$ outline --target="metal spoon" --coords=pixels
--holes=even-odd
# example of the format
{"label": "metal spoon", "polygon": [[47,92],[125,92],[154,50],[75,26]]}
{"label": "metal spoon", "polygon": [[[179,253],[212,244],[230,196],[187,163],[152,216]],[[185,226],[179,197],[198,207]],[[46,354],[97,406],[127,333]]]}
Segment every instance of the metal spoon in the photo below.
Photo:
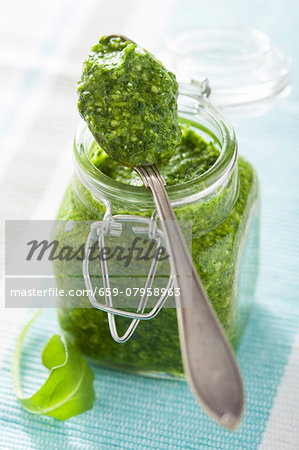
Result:
{"label": "metal spoon", "polygon": [[[235,428],[241,419],[244,405],[244,392],[242,380],[234,354],[212,307],[194,266],[177,221],[165,188],[165,182],[156,166],[143,166],[134,168],[140,176],[146,188],[150,189],[156,206],[170,259],[171,267],[175,285],[180,290],[180,294],[176,299],[176,306],[182,356],[185,374],[190,387],[198,401],[209,414],[224,427],[231,429]],[[120,35],[110,35],[105,38],[118,37],[124,40],[133,42],[127,37]]]}

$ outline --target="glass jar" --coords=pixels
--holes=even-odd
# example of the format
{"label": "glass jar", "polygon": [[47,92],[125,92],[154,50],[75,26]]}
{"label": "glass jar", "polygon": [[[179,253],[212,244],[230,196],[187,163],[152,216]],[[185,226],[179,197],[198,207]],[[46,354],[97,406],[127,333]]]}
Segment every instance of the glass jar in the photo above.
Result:
{"label": "glass jar", "polygon": [[[232,127],[212,105],[203,97],[191,95],[187,87],[179,94],[179,116],[182,124],[187,125],[206,140],[212,140],[221,153],[215,164],[205,173],[187,182],[168,187],[168,193],[177,217],[181,221],[192,221],[192,258],[210,300],[233,347],[237,349],[248,316],[256,282],[258,267],[258,240],[259,206],[258,183],[255,171],[249,163],[237,155],[237,144]],[[114,341],[109,331],[107,314],[91,306],[88,296],[84,295],[77,299],[77,308],[66,308],[66,299],[62,297],[58,315],[60,324],[65,333],[72,337],[84,353],[102,365],[154,376],[183,377],[183,372],[175,307],[164,307],[152,320],[142,320],[130,340],[121,344]],[[93,138],[86,125],[82,124],[79,128],[74,140],[75,175],[62,201],[57,218],[63,221],[87,220],[96,221],[102,220],[108,209],[113,216],[120,214],[139,216],[147,218],[151,217],[155,208],[150,192],[144,188],[120,183],[103,174],[93,165],[89,156],[94,144]],[[58,287],[64,289],[68,287],[85,288],[81,265],[76,267],[77,275],[72,278],[73,265],[66,261],[55,265]],[[63,225],[55,229],[56,238],[66,244],[73,244],[69,235],[67,226]],[[117,317],[118,326],[126,328],[129,320],[124,317]]]}

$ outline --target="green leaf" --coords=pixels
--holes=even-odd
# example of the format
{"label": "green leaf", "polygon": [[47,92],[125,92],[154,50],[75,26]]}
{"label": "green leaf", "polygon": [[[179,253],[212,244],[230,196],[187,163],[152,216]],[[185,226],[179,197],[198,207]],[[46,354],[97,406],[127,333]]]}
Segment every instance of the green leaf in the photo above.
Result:
{"label": "green leaf", "polygon": [[93,385],[94,376],[80,352],[67,338],[62,335],[55,335],[51,337],[44,348],[42,355],[42,364],[51,371],[43,386],[31,397],[25,397],[21,387],[20,374],[20,361],[22,341],[28,329],[40,312],[39,310],[31,319],[25,327],[20,335],[13,355],[12,370],[13,385],[16,396],[25,409],[33,414],[46,415],[62,420],[65,420],[73,416],[81,413],[91,408],[95,399],[95,395]]}

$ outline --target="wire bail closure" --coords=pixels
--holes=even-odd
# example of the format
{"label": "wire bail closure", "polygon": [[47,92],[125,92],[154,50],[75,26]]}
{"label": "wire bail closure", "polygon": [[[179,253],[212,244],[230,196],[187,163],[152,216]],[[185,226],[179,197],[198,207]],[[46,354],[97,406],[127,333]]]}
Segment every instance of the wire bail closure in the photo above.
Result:
{"label": "wire bail closure", "polygon": [[[142,216],[124,215],[117,215],[113,216],[106,209],[106,213],[102,221],[97,221],[92,224],[90,230],[85,246],[85,257],[83,261],[83,276],[89,299],[92,306],[107,313],[110,332],[114,340],[119,343],[125,342],[130,339],[141,320],[149,320],[155,317],[160,311],[168,297],[168,292],[173,286],[173,276],[170,274],[164,293],[160,296],[155,305],[148,314],[144,312],[148,301],[148,289],[151,289],[156,274],[158,263],[158,259],[154,257],[152,260],[149,272],[144,287],[144,293],[141,297],[136,312],[131,312],[120,309],[113,306],[113,297],[111,293],[108,265],[106,258],[99,258],[101,267],[104,292],[105,304],[99,303],[93,293],[93,288],[89,272],[89,262],[92,245],[97,241],[99,252],[105,247],[105,236],[109,235],[113,236],[120,237],[123,231],[122,222],[141,224],[137,226],[132,226],[132,231],[137,235],[147,235],[150,240],[155,240],[157,244],[156,249],[162,246],[166,248],[163,232],[157,227],[157,213],[155,210],[150,219]],[[119,335],[116,325],[115,315],[133,319],[123,335]]]}
{"label": "wire bail closure", "polygon": [[200,79],[191,79],[191,85],[196,86],[200,91],[200,95],[206,98],[207,98],[210,96],[211,92],[211,88],[209,82],[209,80],[205,77],[204,77]]}

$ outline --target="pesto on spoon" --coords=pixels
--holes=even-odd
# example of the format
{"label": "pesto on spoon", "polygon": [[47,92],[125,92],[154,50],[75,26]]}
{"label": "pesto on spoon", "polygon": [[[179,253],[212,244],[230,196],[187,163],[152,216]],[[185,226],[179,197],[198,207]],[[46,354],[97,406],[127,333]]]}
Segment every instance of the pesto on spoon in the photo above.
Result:
{"label": "pesto on spoon", "polygon": [[[199,278],[165,189],[165,182],[158,169],[156,164],[171,156],[175,148],[179,144],[180,132],[177,114],[177,96],[178,88],[174,75],[167,71],[152,55],[124,37],[107,36],[101,39],[98,45],[85,63],[82,79],[79,85],[79,109],[95,138],[108,154],[118,161],[136,170],[146,187],[151,191],[157,210],[170,259],[171,269],[174,284],[180,293],[176,299],[177,313],[181,350],[185,373],[190,387],[198,401],[219,423],[230,429],[235,428],[241,419],[244,402],[243,384],[235,358]],[[112,326],[111,334],[121,341],[116,331],[113,314],[108,318]],[[129,328],[130,336],[134,332],[139,319],[134,318]],[[86,103],[81,101],[82,93]],[[103,282],[105,289],[105,276]]]}
{"label": "pesto on spoon", "polygon": [[168,70],[150,53],[131,41],[124,40],[120,37],[108,37],[103,36],[96,45],[92,47],[92,51],[84,63],[82,77],[78,84],[79,99],[78,104],[79,112],[87,123],[92,134],[103,149],[108,154],[119,162],[129,167],[157,164],[170,158],[180,143],[181,131],[179,126],[177,109],[178,85],[174,74]]}

